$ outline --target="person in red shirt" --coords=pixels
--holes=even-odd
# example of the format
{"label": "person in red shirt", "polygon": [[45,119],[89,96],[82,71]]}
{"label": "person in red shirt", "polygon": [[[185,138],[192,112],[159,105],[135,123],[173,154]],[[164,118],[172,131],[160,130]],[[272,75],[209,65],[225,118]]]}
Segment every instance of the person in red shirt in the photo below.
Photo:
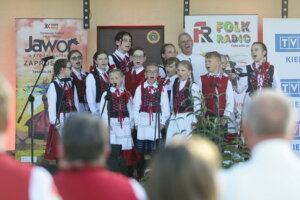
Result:
{"label": "person in red shirt", "polygon": [[60,159],[59,166],[61,171],[54,176],[54,179],[58,189],[64,200],[101,199],[117,200],[121,199],[126,200],[147,199],[145,193],[142,187],[134,179],[130,179],[122,175],[110,171],[105,168],[107,158],[110,153],[110,145],[108,141],[108,130],[104,124],[98,116],[86,113],[73,113],[66,121],[62,131],[62,138],[60,146]]}
{"label": "person in red shirt", "polygon": [[8,116],[8,111],[10,99],[10,88],[8,83],[4,78],[0,77],[0,133],[0,195],[0,199],[11,200],[39,200],[41,199],[46,200],[50,200],[61,199],[57,191],[51,176],[44,168],[22,164],[14,160],[14,158],[4,152],[4,145],[6,137],[7,128],[10,123]]}

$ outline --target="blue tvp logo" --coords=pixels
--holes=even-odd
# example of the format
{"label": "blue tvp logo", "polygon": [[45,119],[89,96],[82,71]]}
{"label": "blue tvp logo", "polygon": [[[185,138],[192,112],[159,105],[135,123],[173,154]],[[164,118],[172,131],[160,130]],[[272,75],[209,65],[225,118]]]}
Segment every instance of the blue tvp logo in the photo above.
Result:
{"label": "blue tvp logo", "polygon": [[275,34],[275,51],[278,52],[300,52],[300,34]]}
{"label": "blue tvp logo", "polygon": [[300,97],[300,79],[281,79],[281,89],[290,96],[293,97]]}

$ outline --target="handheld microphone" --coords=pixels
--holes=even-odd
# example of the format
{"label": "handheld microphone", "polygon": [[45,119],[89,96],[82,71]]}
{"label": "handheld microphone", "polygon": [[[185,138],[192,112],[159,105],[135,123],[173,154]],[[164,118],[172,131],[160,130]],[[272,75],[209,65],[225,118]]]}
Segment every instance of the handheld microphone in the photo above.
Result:
{"label": "handheld microphone", "polygon": [[117,83],[113,83],[109,84],[109,87],[116,87],[117,85]]}
{"label": "handheld microphone", "polygon": [[257,73],[253,71],[254,72],[244,73],[239,73],[238,76],[241,77],[252,76],[256,76],[257,74]]}
{"label": "handheld microphone", "polygon": [[45,57],[41,59],[42,61],[46,62],[51,59],[54,59],[54,56],[47,56],[49,57]]}
{"label": "handheld microphone", "polygon": [[65,82],[71,81],[71,78],[61,78],[60,81]]}

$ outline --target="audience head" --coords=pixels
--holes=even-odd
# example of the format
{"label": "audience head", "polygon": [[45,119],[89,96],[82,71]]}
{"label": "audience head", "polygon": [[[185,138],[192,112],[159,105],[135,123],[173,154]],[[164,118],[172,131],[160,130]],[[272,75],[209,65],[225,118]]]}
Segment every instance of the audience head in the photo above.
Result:
{"label": "audience head", "polygon": [[263,140],[275,138],[287,139],[291,139],[294,133],[295,129],[295,114],[294,110],[288,100],[288,97],[284,94],[271,89],[265,89],[260,92],[257,92],[249,104],[246,105],[245,109],[245,113],[243,120],[243,126],[245,138],[250,148],[251,148],[257,143]]}
{"label": "audience head", "polygon": [[179,33],[178,40],[178,44],[183,54],[187,55],[191,55],[193,50],[193,41],[191,37],[188,33],[184,32],[180,34]]}
{"label": "audience head", "polygon": [[53,81],[55,77],[62,78],[69,78],[71,74],[72,70],[72,67],[70,62],[66,59],[59,59],[55,61],[54,66],[54,73],[52,79]]}
{"label": "audience head", "polygon": [[[184,145],[192,155],[199,159],[203,159],[210,167],[212,170],[217,171],[221,166],[221,156],[218,148],[212,141],[195,134],[186,140],[181,140],[182,145]],[[175,142],[171,145],[176,145],[176,141],[173,141]],[[177,145],[181,144],[178,140]]]}
{"label": "audience head", "polygon": [[68,57],[68,59],[71,64],[72,68],[74,68],[76,70],[81,70],[82,66],[82,61],[83,57],[81,52],[78,50],[71,50],[68,54],[67,59]]}
{"label": "audience head", "polygon": [[142,67],[144,63],[146,60],[146,53],[144,49],[139,47],[137,47],[132,51],[132,55],[131,58],[134,66],[132,67],[137,68]]}
{"label": "audience head", "polygon": [[147,80],[148,83],[152,85],[155,83],[156,83],[157,79],[159,75],[159,68],[157,64],[153,63],[149,63],[145,68],[145,76]]}
{"label": "audience head", "polygon": [[94,66],[99,68],[101,70],[105,70],[108,65],[108,54],[104,51],[97,51],[93,56],[93,64]]}
{"label": "audience head", "polygon": [[11,88],[9,84],[5,78],[1,76],[0,77],[0,120],[0,136],[5,133],[7,128],[8,122],[8,115],[9,105],[11,94]]}
{"label": "audience head", "polygon": [[166,73],[168,77],[171,77],[177,73],[177,69],[176,66],[179,61],[179,59],[175,57],[171,57],[167,59],[166,58],[165,65]]}
{"label": "audience head", "polygon": [[214,51],[212,52],[208,52],[205,56],[205,65],[207,69],[208,72],[216,74],[220,73],[221,69],[221,56],[218,52]]}
{"label": "audience head", "polygon": [[123,80],[123,71],[119,69],[113,69],[109,71],[109,82],[112,84],[116,84],[116,88],[120,88],[122,84]]}
{"label": "audience head", "polygon": [[90,166],[104,165],[107,157],[109,153],[110,148],[108,140],[108,132],[106,127],[98,116],[86,113],[74,113],[69,116],[65,121],[62,133],[60,152],[61,161],[60,163],[61,167],[80,167],[85,164],[92,165]]}
{"label": "audience head", "polygon": [[192,64],[188,61],[184,60],[183,61],[179,61],[176,66],[177,70],[178,77],[180,81],[186,80],[190,77],[192,77],[193,80],[192,72],[193,70]]}
{"label": "audience head", "polygon": [[129,32],[125,31],[121,31],[117,33],[115,37],[115,42],[117,46],[118,51],[119,51],[124,54],[128,52],[131,48],[132,44],[132,36]]}
{"label": "audience head", "polygon": [[165,65],[165,61],[169,58],[171,57],[175,57],[177,56],[177,52],[175,46],[173,44],[169,43],[164,43],[166,44],[162,44],[164,45],[162,46],[160,54],[164,65]]}
{"label": "audience head", "polygon": [[216,200],[216,186],[214,172],[206,162],[205,160],[194,156],[184,145],[179,145],[175,146],[169,146],[156,155],[152,164],[152,170],[146,186],[150,200],[163,200],[168,199],[177,200],[205,200]]}

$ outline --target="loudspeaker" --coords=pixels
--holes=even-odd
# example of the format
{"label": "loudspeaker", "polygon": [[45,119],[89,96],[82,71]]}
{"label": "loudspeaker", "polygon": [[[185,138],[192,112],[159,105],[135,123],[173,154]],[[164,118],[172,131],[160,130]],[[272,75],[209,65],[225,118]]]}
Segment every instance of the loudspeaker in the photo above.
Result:
{"label": "loudspeaker", "polygon": [[88,0],[83,0],[83,28],[85,29],[89,29],[90,25],[90,1]]}

